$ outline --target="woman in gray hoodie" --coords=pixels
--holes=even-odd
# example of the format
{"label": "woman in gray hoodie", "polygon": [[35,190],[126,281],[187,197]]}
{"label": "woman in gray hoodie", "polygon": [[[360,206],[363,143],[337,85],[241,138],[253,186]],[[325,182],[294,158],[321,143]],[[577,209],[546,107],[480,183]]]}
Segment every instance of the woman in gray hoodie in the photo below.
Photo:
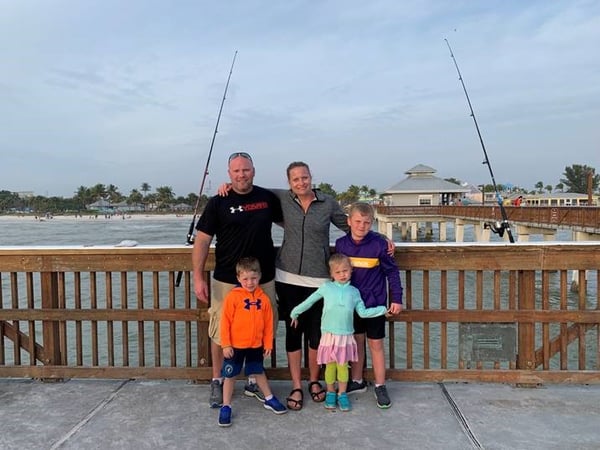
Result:
{"label": "woman in gray hoodie", "polygon": [[316,290],[321,284],[329,279],[328,261],[330,254],[330,224],[334,225],[344,232],[348,231],[347,216],[334,198],[312,187],[312,177],[308,165],[303,162],[293,162],[286,168],[290,190],[273,190],[280,199],[284,218],[284,234],[283,241],[276,260],[276,287],[281,319],[285,320],[286,330],[286,349],[290,373],[292,380],[292,390],[287,399],[287,407],[292,410],[300,410],[303,405],[303,393],[301,379],[302,340],[304,334],[308,338],[309,393],[315,402],[322,402],[325,397],[325,391],[319,381],[319,366],[317,362],[317,350],[320,338],[320,325],[322,310],[322,303],[318,303],[302,314],[302,320],[297,328],[291,327],[290,311]]}

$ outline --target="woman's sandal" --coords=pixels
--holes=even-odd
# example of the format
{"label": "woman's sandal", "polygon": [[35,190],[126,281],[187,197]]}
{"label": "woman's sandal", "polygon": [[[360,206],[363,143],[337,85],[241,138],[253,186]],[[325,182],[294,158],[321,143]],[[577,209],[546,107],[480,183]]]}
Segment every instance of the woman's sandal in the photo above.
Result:
{"label": "woman's sandal", "polygon": [[[319,381],[311,381],[308,385],[308,389],[313,401],[319,403],[324,401],[326,392]],[[320,389],[317,391],[313,391],[312,387],[316,385]]]}
{"label": "woman's sandal", "polygon": [[[289,395],[286,399],[288,409],[292,410],[297,411],[301,410],[303,406],[303,393],[302,389],[298,388],[296,388],[291,391]],[[300,393],[300,399],[295,399],[291,397],[296,393]]]}

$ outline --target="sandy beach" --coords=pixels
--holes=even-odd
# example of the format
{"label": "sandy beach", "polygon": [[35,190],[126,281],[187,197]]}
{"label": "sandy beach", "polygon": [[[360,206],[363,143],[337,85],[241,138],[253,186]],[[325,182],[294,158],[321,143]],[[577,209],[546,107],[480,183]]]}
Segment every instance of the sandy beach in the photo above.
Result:
{"label": "sandy beach", "polygon": [[0,221],[11,221],[9,222],[21,221],[25,222],[30,221],[68,221],[72,222],[77,221],[103,221],[107,220],[116,221],[146,221],[150,220],[155,221],[160,220],[171,221],[181,219],[187,219],[191,222],[193,215],[191,214],[131,214],[106,216],[102,214],[86,215],[56,215],[48,217],[44,216],[26,215],[20,215],[16,214],[8,215],[0,215]]}

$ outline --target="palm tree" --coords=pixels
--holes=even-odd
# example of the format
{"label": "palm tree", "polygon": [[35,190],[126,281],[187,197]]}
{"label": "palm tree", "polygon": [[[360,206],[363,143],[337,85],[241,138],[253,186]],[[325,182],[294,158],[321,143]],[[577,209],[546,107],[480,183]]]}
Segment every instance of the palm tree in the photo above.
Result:
{"label": "palm tree", "polygon": [[171,186],[161,186],[156,189],[157,199],[160,208],[162,208],[169,205],[173,203],[174,198],[174,194]]}
{"label": "palm tree", "polygon": [[355,185],[351,185],[346,192],[338,194],[337,198],[340,203],[344,206],[358,201],[360,197],[360,188]]}
{"label": "palm tree", "polygon": [[541,181],[538,181],[535,185],[534,187],[538,190],[538,193],[542,193],[544,185],[545,184]]}
{"label": "palm tree", "polygon": [[106,190],[106,194],[108,198],[111,203],[116,203],[120,202],[123,198],[122,194],[119,191],[118,187],[110,183]]}
{"label": "palm tree", "polygon": [[98,183],[90,189],[91,198],[95,201],[106,198],[107,194],[106,188],[104,184]]}
{"label": "palm tree", "polygon": [[77,190],[75,194],[74,199],[78,204],[80,209],[84,209],[86,205],[93,203],[93,199],[91,191],[88,187],[81,185]]}
{"label": "palm tree", "polygon": [[144,181],[141,185],[140,191],[141,190],[143,193],[145,197],[147,194],[151,189],[151,187],[149,183],[145,182]]}
{"label": "palm tree", "polygon": [[574,164],[575,165],[565,167],[564,178],[560,180],[567,188],[567,192],[580,193],[586,193],[588,188],[587,183],[587,178],[589,173],[592,172],[592,190],[596,190],[600,182],[600,175],[596,174],[594,176],[595,169],[586,165],[582,165]]}
{"label": "palm tree", "polygon": [[141,190],[143,193],[143,197],[142,202],[144,206],[144,210],[146,210],[146,206],[148,202],[147,194],[151,189],[150,183],[144,182],[141,184]]}
{"label": "palm tree", "polygon": [[142,203],[143,198],[141,193],[136,189],[132,189],[127,199],[127,203],[130,205],[133,205]]}
{"label": "palm tree", "polygon": [[328,183],[323,183],[323,182],[318,185],[317,189],[318,189],[324,193],[330,195],[335,198],[337,197],[337,194],[332,185]]}

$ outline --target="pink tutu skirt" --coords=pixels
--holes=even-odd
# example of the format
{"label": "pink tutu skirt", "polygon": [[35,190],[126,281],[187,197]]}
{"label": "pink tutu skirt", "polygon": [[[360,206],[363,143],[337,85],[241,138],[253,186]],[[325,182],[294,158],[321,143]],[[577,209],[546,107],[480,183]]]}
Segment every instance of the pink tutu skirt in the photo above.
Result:
{"label": "pink tutu skirt", "polygon": [[336,335],[326,332],[322,334],[317,353],[317,360],[318,364],[325,364],[333,362],[340,364],[358,360],[357,349],[357,345],[353,335]]}

